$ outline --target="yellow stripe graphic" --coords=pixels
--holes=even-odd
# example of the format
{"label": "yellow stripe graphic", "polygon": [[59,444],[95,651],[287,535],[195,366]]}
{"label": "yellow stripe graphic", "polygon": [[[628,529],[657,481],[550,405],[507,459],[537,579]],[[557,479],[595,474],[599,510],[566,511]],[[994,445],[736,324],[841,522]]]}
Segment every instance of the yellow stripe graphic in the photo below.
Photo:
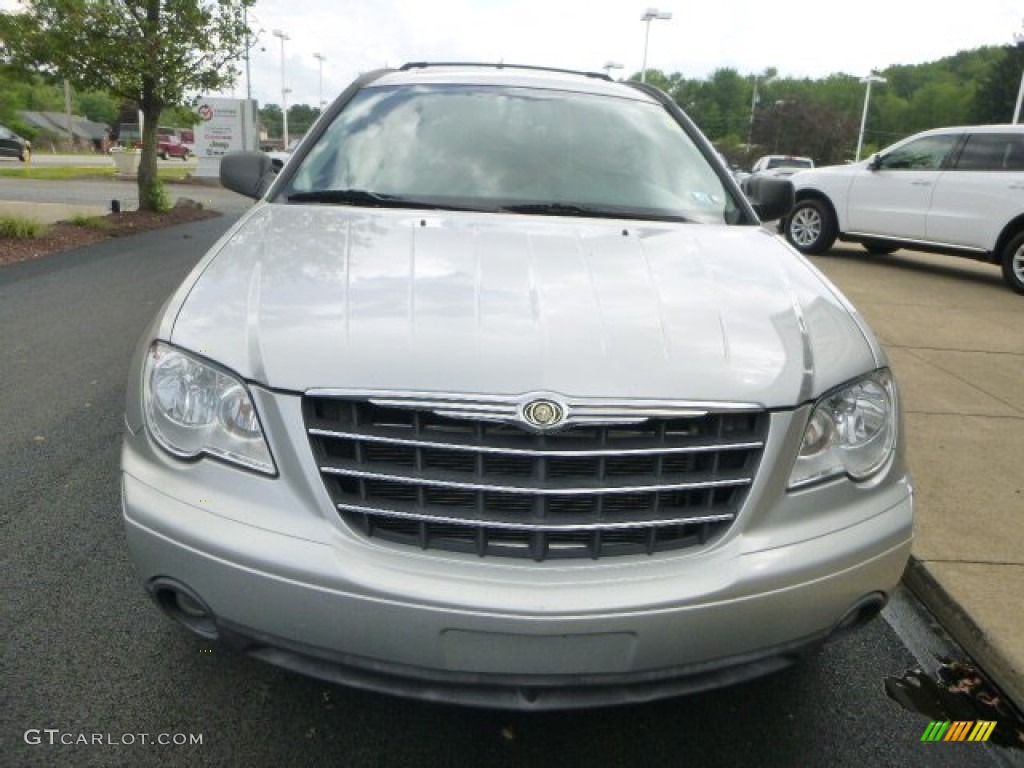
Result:
{"label": "yellow stripe graphic", "polygon": [[978,721],[969,737],[968,741],[984,742],[988,740],[994,730],[997,721]]}

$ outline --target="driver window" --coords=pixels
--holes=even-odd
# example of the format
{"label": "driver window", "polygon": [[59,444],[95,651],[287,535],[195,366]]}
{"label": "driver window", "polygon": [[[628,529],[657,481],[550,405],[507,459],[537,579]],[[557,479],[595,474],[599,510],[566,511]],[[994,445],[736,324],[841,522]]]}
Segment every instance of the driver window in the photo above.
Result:
{"label": "driver window", "polygon": [[926,137],[910,142],[883,155],[880,159],[879,168],[886,170],[940,170],[946,158],[959,138],[958,134]]}

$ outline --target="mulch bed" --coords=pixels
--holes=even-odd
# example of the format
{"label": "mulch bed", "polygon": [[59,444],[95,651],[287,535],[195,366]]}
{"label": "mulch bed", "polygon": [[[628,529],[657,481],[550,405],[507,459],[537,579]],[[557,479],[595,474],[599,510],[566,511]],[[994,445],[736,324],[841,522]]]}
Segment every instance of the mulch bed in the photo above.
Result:
{"label": "mulch bed", "polygon": [[159,213],[148,211],[125,211],[100,217],[107,222],[107,227],[102,229],[59,222],[50,226],[44,235],[37,238],[20,239],[0,237],[0,265],[4,265],[43,257],[111,238],[131,235],[184,223],[220,216],[219,212],[194,206],[177,206],[166,212]]}

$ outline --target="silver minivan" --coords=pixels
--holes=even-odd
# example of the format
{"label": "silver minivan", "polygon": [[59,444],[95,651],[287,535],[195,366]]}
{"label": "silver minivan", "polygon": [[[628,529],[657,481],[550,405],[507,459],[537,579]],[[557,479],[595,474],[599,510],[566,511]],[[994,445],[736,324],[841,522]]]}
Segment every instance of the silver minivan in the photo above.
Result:
{"label": "silver minivan", "polygon": [[912,493],[903,458],[898,392],[884,352],[858,312],[805,258],[759,223],[786,213],[794,196],[788,179],[758,179],[746,197],[693,123],[659,90],[598,75],[527,67],[413,64],[360,76],[319,119],[282,170],[260,152],[225,156],[221,181],[260,200],[207,253],[154,319],[139,343],[129,383],[122,467],[123,512],[129,548],[148,592],[165,612],[198,635],[292,670],[352,686],[425,699],[504,708],[543,709],[642,701],[720,686],[776,670],[875,616],[901,578],[912,543]]}

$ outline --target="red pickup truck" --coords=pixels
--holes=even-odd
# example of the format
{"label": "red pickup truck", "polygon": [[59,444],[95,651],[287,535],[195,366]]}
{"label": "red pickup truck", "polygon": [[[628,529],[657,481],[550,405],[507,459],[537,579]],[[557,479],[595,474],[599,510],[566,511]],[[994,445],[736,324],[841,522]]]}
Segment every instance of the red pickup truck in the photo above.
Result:
{"label": "red pickup truck", "polygon": [[171,135],[158,135],[158,147],[157,151],[158,157],[165,160],[172,157],[179,158],[183,160],[187,160],[190,154],[188,146],[182,142],[177,136]]}

